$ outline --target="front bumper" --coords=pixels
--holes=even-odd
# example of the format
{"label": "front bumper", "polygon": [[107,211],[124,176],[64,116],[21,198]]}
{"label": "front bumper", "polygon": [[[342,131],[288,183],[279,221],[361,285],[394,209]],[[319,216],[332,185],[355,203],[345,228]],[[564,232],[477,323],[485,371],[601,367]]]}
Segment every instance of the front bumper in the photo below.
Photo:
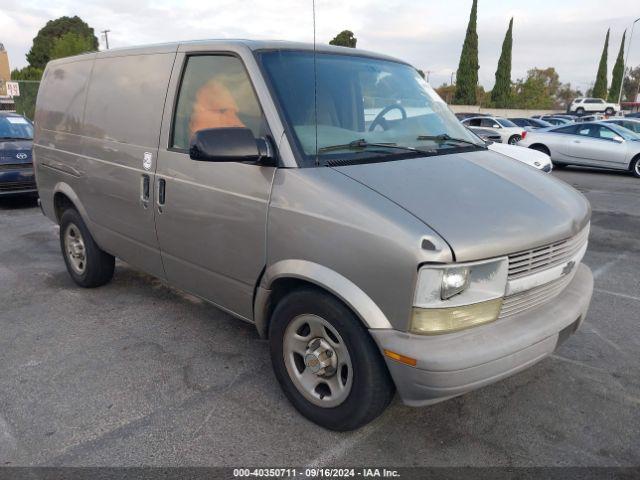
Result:
{"label": "front bumper", "polygon": [[541,307],[501,319],[486,325],[450,334],[430,336],[415,335],[395,330],[369,330],[381,350],[387,349],[418,360],[416,366],[412,367],[385,357],[391,376],[404,403],[411,406],[424,406],[466,393],[514,374],[532,365],[553,352],[559,344],[577,329],[586,315],[593,289],[593,277],[588,267],[581,263],[572,281],[559,295]]}
{"label": "front bumper", "polygon": [[5,195],[20,194],[37,192],[36,182],[33,167],[29,165],[22,168],[0,169],[0,196]]}

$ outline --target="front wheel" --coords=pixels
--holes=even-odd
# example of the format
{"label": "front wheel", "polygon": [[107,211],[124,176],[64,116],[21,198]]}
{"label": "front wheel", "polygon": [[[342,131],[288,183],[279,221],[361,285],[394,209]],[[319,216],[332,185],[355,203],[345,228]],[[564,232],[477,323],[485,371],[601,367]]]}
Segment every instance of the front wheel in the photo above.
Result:
{"label": "front wheel", "polygon": [[62,252],[67,269],[74,282],[80,286],[87,288],[97,287],[108,283],[114,275],[115,257],[101,250],[94,240],[77,210],[71,208],[64,211],[60,220],[60,241]]}
{"label": "front wheel", "polygon": [[640,178],[640,156],[638,156],[632,161],[631,166],[631,171],[635,177],[636,177]]}
{"label": "front wheel", "polygon": [[329,294],[312,288],[306,288],[290,293],[278,303],[273,313],[269,329],[270,353],[275,374],[286,396],[300,413],[318,425],[332,430],[347,431],[356,429],[368,423],[381,414],[389,404],[394,394],[394,386],[384,361],[374,341],[360,321],[344,304]]}
{"label": "front wheel", "polygon": [[519,135],[512,135],[508,140],[508,144],[513,145],[517,145],[517,143],[523,138]]}

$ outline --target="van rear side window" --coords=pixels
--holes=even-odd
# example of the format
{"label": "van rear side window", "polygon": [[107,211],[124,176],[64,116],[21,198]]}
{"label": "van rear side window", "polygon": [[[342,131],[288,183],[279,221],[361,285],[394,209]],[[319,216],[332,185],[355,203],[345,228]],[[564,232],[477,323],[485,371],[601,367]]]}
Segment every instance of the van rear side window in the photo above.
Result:
{"label": "van rear side window", "polygon": [[210,128],[243,127],[250,128],[256,138],[266,134],[266,123],[261,109],[243,64],[237,57],[224,55],[199,55],[189,57],[183,76],[174,117],[173,134],[171,145],[174,149],[187,150],[191,136],[197,131]]}

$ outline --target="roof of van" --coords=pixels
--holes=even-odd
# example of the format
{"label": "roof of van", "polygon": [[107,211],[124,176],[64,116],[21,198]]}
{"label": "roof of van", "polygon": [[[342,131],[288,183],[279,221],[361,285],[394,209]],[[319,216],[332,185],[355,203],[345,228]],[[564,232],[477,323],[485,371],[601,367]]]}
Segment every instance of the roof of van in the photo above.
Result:
{"label": "roof of van", "polygon": [[[209,47],[216,49],[232,46],[243,46],[253,51],[262,50],[291,50],[314,51],[314,43],[310,43],[274,40],[223,39],[209,39],[205,40],[198,40],[137,46],[111,49],[98,52],[92,52],[70,57],[54,60],[50,63],[64,63],[114,56],[161,53],[168,53],[178,51],[181,46],[188,46]],[[374,58],[404,63],[408,62],[389,56],[365,50],[324,44],[315,44],[316,52],[347,54]]]}

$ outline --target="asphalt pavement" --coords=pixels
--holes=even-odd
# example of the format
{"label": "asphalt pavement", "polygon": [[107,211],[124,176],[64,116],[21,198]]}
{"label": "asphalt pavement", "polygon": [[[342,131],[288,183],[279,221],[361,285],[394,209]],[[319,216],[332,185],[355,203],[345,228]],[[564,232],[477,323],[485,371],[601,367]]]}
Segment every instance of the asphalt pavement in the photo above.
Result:
{"label": "asphalt pavement", "polygon": [[585,261],[595,273],[595,290],[589,314],[582,328],[551,356],[518,375],[463,396],[426,408],[414,409],[402,405],[398,399],[373,423],[355,432],[337,433],[324,430],[301,417],[285,399],[271,370],[267,343],[259,338],[252,326],[237,320],[197,298],[168,287],[157,280],[118,262],[112,283],[93,290],[78,289],[67,274],[60,252],[56,226],[42,215],[32,199],[0,199],[0,465],[107,466],[304,466],[315,465],[338,466],[638,466],[640,457],[640,180],[625,174],[572,169],[552,173],[585,193],[593,207],[590,242]]}

